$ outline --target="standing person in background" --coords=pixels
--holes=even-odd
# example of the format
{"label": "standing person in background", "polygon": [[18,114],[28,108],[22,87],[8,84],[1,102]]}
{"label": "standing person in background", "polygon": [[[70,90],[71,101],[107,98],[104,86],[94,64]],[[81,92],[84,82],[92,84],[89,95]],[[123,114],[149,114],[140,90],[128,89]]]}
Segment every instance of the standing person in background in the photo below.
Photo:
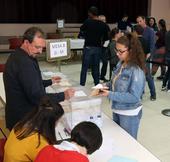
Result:
{"label": "standing person in background", "polygon": [[41,150],[36,159],[35,162],[82,162],[89,162],[87,155],[92,153],[99,149],[102,144],[103,138],[102,140],[102,135],[101,131],[97,126],[97,125],[91,122],[81,122],[75,126],[71,132],[71,138],[70,142],[66,141],[64,141],[59,145],[47,146]]}
{"label": "standing person in background", "polygon": [[117,39],[122,36],[122,34],[119,30],[118,28],[115,28],[111,30],[110,37],[111,38],[108,46],[107,50],[109,57],[110,69],[109,80],[110,80],[112,75],[112,71],[116,68],[117,62],[118,64],[119,59],[115,50],[116,44]]}
{"label": "standing person in background", "polygon": [[[160,19],[158,23],[159,29],[159,30],[156,34],[156,42],[155,46],[156,48],[154,52],[153,59],[153,61],[161,63],[165,63],[165,36],[167,31],[166,27],[166,23],[164,19]],[[153,64],[152,67],[152,75],[155,75],[160,65],[161,71],[160,77],[159,75],[157,78],[158,80],[162,80],[164,76],[166,71],[166,67],[162,65]]]}
{"label": "standing person in background", "polygon": [[83,33],[85,40],[84,48],[83,51],[82,64],[80,78],[80,85],[85,86],[86,80],[87,71],[90,66],[92,70],[92,75],[94,82],[94,83],[96,86],[99,82],[99,73],[100,65],[99,67],[100,62],[100,58],[102,50],[103,42],[106,42],[104,41],[108,40],[108,34],[107,25],[98,19],[98,9],[95,7],[90,7],[90,8],[88,11],[89,19],[86,20],[83,24],[80,29],[81,33]]}
{"label": "standing person in background", "polygon": [[[150,56],[148,55],[146,56],[148,56],[147,60],[151,60],[149,59],[152,58],[152,55],[154,51],[155,47],[155,34],[153,30],[152,28],[151,30],[151,28],[147,26],[145,17],[143,16],[138,16],[136,20],[137,20],[138,25],[139,25],[144,29],[143,33],[143,37],[146,41],[149,47],[150,52]],[[155,101],[156,99],[156,92],[155,88],[154,79],[151,74],[150,64],[148,61],[146,64],[147,71],[146,80],[147,80],[150,91],[150,99],[151,101]]]}
{"label": "standing person in background", "polygon": [[158,30],[157,23],[156,24],[156,19],[153,17],[149,17],[148,20],[148,26],[152,28],[155,32],[155,34]]}
{"label": "standing person in background", "polygon": [[140,121],[142,114],[142,107],[141,98],[143,94],[145,86],[145,82],[144,65],[145,67],[144,60],[144,55],[143,50],[139,41],[137,37],[130,33],[129,33],[117,39],[115,50],[120,60],[120,61],[117,66],[117,67],[113,72],[113,76],[111,81],[107,83],[106,84],[106,85],[109,89],[110,90],[102,89],[101,95],[103,96],[107,96],[112,102],[113,120],[125,130],[132,136],[136,139],[137,139],[137,134]]}
{"label": "standing person in background", "polygon": [[132,26],[128,19],[128,15],[125,14],[122,19],[118,22],[118,29],[122,31],[122,32],[126,32],[127,31],[127,27],[130,27],[131,29]]}
{"label": "standing person in background", "polygon": [[[106,82],[109,81],[105,78],[107,71],[108,59],[107,52],[106,51],[107,47],[108,46],[104,47],[105,43],[103,41],[104,46],[103,44],[101,56],[102,63],[102,66],[100,74],[100,80],[104,80],[102,81]],[[99,15],[99,20],[105,23],[107,27],[108,33],[108,37],[110,33],[110,28],[109,27],[106,23],[106,17],[103,15]]]}
{"label": "standing person in background", "polygon": [[57,123],[64,113],[64,111],[61,106],[57,103],[54,103],[49,97],[45,96],[40,100],[39,106],[34,109],[23,118],[23,120],[19,121],[14,127],[10,133],[10,134],[5,145],[4,158],[4,162],[33,162],[39,151],[44,147],[50,144],[56,144],[57,140],[55,134],[55,128]]}
{"label": "standing person in background", "polygon": [[150,55],[150,49],[146,41],[143,37],[143,33],[144,29],[139,25],[135,25],[133,29],[134,29],[134,32],[137,36],[142,46],[145,56],[145,62],[147,59]]}
{"label": "standing person in background", "polygon": [[165,51],[166,49],[165,57],[165,61],[168,66],[168,68],[166,72],[164,79],[163,77],[162,91],[165,91],[170,92],[170,31],[168,31],[165,36]]}
{"label": "standing person in background", "polygon": [[46,94],[45,87],[49,86],[53,83],[59,82],[61,78],[55,77],[49,80],[42,80],[41,72],[36,57],[41,54],[43,49],[45,46],[45,41],[44,32],[40,28],[36,27],[31,27],[26,30],[23,36],[23,42],[20,48],[16,49],[14,53],[10,55],[7,61],[3,75],[6,97],[5,118],[6,122],[6,126],[10,131],[15,124],[23,118],[27,113],[31,111],[38,106],[41,97],[47,95],[51,97],[56,102],[65,101],[63,100],[68,99],[74,95],[74,89],[68,89],[63,92],[59,93],[51,94]]}

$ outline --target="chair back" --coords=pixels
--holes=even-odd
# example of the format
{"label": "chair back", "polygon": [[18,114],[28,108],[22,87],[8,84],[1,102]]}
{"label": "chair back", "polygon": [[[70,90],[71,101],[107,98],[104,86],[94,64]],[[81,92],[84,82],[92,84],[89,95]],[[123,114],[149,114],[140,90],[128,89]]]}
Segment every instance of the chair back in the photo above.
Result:
{"label": "chair back", "polygon": [[1,134],[5,137],[1,138],[0,139],[0,162],[3,162],[4,154],[4,148],[7,138],[5,134],[1,128],[0,129]]}

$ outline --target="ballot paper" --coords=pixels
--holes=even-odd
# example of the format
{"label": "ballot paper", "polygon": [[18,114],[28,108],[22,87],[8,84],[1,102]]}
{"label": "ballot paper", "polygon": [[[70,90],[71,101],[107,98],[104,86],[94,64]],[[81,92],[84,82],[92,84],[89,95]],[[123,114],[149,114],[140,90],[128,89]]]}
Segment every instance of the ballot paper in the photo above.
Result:
{"label": "ballot paper", "polygon": [[79,91],[75,91],[74,97],[81,97],[88,96],[83,92],[85,91],[80,90]]}
{"label": "ballot paper", "polygon": [[43,71],[42,70],[42,75],[47,78],[52,78],[50,77],[58,76],[62,78],[66,78],[66,77],[63,73],[59,72]]}
{"label": "ballot paper", "polygon": [[104,88],[102,84],[98,84],[95,86],[91,88],[93,89],[100,89]]}

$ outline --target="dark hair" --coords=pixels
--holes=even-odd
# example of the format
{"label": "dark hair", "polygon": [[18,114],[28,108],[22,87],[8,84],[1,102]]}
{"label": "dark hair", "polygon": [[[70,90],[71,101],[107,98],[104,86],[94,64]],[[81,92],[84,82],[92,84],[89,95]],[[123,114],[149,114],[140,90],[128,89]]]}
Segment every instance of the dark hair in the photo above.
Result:
{"label": "dark hair", "polygon": [[133,29],[138,35],[142,35],[144,31],[144,28],[140,25],[135,25],[133,28]]}
{"label": "dark hair", "polygon": [[35,36],[38,36],[40,38],[45,38],[45,35],[41,28],[37,27],[32,27],[28,28],[25,32],[23,36],[23,41],[26,40],[28,40],[31,44],[32,42],[33,41]]}
{"label": "dark hair", "polygon": [[[156,25],[157,27],[156,20],[154,17],[149,17],[148,20],[148,25],[149,27],[153,27],[153,29]],[[150,25],[150,22],[151,18],[154,22],[153,26]]]}
{"label": "dark hair", "polygon": [[137,18],[143,18],[141,19],[146,20],[146,17],[141,15],[138,15]]}
{"label": "dark hair", "polygon": [[165,32],[167,32],[166,25],[166,21],[164,19],[160,19],[159,22],[158,22],[162,29],[161,30]]}
{"label": "dark hair", "polygon": [[88,13],[89,13],[95,16],[98,16],[98,8],[94,6],[91,6],[88,11]]}
{"label": "dark hair", "polygon": [[128,64],[134,66],[138,65],[143,71],[145,66],[144,61],[145,59],[143,50],[141,44],[138,39],[134,34],[130,33],[126,33],[126,34],[118,39],[116,43],[122,44],[123,45],[128,48],[129,52]]}
{"label": "dark hair", "polygon": [[110,39],[115,38],[115,35],[119,33],[119,29],[117,28],[113,28],[110,33]]}
{"label": "dark hair", "polygon": [[101,145],[103,140],[101,131],[96,124],[93,124],[95,123],[84,121],[86,122],[82,122],[75,126],[71,132],[71,141],[75,142],[76,143],[81,146],[83,146],[87,149],[87,153],[90,154],[91,154],[96,151],[96,150],[100,148]]}
{"label": "dark hair", "polygon": [[39,141],[37,148],[40,144],[40,135],[41,135],[47,140],[49,144],[56,144],[55,127],[57,119],[58,121],[64,113],[64,111],[60,104],[56,103],[55,103],[47,96],[45,96],[41,98],[41,99],[38,107],[33,109],[34,110],[24,117],[22,121],[18,122],[14,128],[14,132],[16,133],[18,139],[21,140],[29,136],[34,133],[38,133],[38,137]]}

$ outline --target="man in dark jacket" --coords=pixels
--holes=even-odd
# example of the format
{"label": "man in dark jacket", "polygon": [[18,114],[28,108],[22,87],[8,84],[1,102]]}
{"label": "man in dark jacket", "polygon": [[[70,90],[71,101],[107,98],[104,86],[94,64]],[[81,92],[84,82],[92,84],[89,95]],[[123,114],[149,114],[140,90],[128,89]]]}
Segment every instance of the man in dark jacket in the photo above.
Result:
{"label": "man in dark jacket", "polygon": [[90,7],[90,8],[88,11],[89,18],[84,22],[80,29],[81,32],[80,32],[83,36],[85,40],[85,43],[83,51],[82,65],[80,79],[80,85],[85,86],[86,80],[87,71],[90,66],[92,70],[92,76],[94,80],[94,84],[97,85],[99,82],[99,68],[100,58],[102,50],[102,46],[104,41],[108,40],[108,34],[107,25],[103,22],[98,19],[98,9],[95,7]]}
{"label": "man in dark jacket", "polygon": [[54,94],[46,94],[45,88],[53,83],[58,82],[60,78],[59,77],[55,77],[49,80],[42,80],[40,69],[36,58],[42,51],[45,46],[45,40],[43,31],[39,28],[35,27],[30,27],[32,28],[27,29],[23,36],[23,42],[20,48],[16,49],[14,53],[8,58],[3,76],[6,96],[6,105],[5,112],[6,126],[10,131],[15,124],[19,121],[29,112],[34,108],[38,106],[40,98],[45,95],[50,96],[55,102],[59,102],[69,98],[74,95],[74,89],[69,89],[63,92]]}

